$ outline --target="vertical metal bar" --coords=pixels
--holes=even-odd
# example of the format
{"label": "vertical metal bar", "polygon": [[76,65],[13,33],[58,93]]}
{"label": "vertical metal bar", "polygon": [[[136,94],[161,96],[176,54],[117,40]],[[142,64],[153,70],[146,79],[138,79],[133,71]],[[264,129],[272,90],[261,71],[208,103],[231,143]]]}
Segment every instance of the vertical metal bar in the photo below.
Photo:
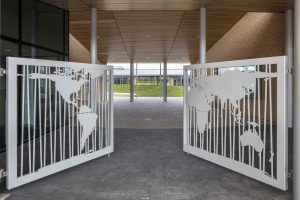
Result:
{"label": "vertical metal bar", "polygon": [[[250,125],[251,121],[250,114],[251,110],[250,112],[250,96],[249,89],[248,87],[247,101],[248,99],[247,103],[248,113],[248,129],[250,132]],[[251,148],[249,144],[248,146],[248,157],[249,155],[248,160],[248,164],[251,165]]]}
{"label": "vertical metal bar", "polygon": [[[260,78],[258,78],[258,84],[257,82],[258,90],[258,133],[261,140],[261,108],[260,104],[261,100],[260,87]],[[259,168],[261,171],[262,167],[262,163],[261,152],[259,152]],[[258,64],[258,72],[260,72],[260,67]]]}
{"label": "vertical metal bar", "polygon": [[187,100],[188,84],[187,79],[188,77],[187,70],[183,70],[184,80],[184,98],[183,107],[184,105],[183,112],[183,116],[184,114],[183,121],[183,147],[189,143],[187,143],[188,137],[188,111]]}
{"label": "vertical metal bar", "polygon": [[[47,92],[48,88],[47,79],[45,79],[45,98],[44,115],[44,136],[43,134],[44,142],[44,157],[43,166],[46,166],[46,157],[47,153],[46,155],[47,145],[46,146],[47,138],[47,111],[48,95],[48,90]],[[48,68],[49,67],[45,66],[45,73],[48,74]]]}
{"label": "vertical metal bar", "polygon": [[59,141],[60,145],[59,143],[60,147],[60,161],[64,160],[63,159],[63,136],[62,138],[63,134],[63,132],[62,128],[63,130],[62,117],[62,107],[61,96],[60,94],[58,95],[59,101],[58,100],[59,107],[58,105],[59,113],[58,111],[59,115],[59,139],[60,143]]}
{"label": "vertical metal bar", "polygon": [[223,157],[224,155],[224,117],[223,113],[224,107],[224,102],[221,101],[220,110],[221,108],[221,153]]}
{"label": "vertical metal bar", "polygon": [[26,66],[22,66],[23,70],[22,79],[22,101],[21,105],[22,109],[21,107],[22,112],[21,123],[21,158],[20,175],[23,176],[23,169],[24,161],[23,163],[24,151],[24,121],[25,115],[24,110],[25,104],[24,106],[25,98],[25,86],[26,70]]}
{"label": "vertical metal bar", "polygon": [[[49,134],[50,140],[50,155],[51,165],[53,162],[53,140],[52,125],[52,103],[51,99],[52,101],[51,90],[51,82],[52,84],[51,80],[48,81],[49,85],[49,125],[50,130]],[[51,70],[50,66],[48,70],[49,74],[51,74]]]}
{"label": "vertical metal bar", "polygon": [[[55,92],[54,99],[55,97],[54,104],[54,109],[55,107],[54,116],[54,154],[53,158],[54,160],[54,164],[56,161],[56,150],[57,146],[56,148],[57,136],[57,106],[58,108],[57,103],[57,94],[56,85],[54,91]],[[55,71],[57,73],[58,73],[57,68],[56,66]]]}
{"label": "vertical metal bar", "polygon": [[[273,135],[272,118],[272,79],[270,76],[269,81],[269,104],[270,114],[269,112],[270,116],[270,152],[271,156],[270,160],[271,166],[271,177],[274,178],[274,165],[273,158],[274,154],[273,149]],[[271,65],[269,65],[269,73],[271,73]]]}
{"label": "vertical metal bar", "polygon": [[212,120],[213,108],[214,104],[212,101],[212,105],[210,107],[210,121],[209,125],[210,123],[209,138],[209,149],[208,147],[209,151],[210,152],[211,152],[211,148],[212,136]]}
{"label": "vertical metal bar", "polygon": [[30,119],[30,99],[29,94],[30,90],[29,83],[29,66],[27,65],[26,82],[27,90],[26,88],[27,104],[27,128],[28,134],[27,132],[28,140],[28,153],[29,169],[29,173],[33,172],[31,170],[32,165],[31,167],[32,160],[31,155],[31,132],[30,128],[31,124]]}
{"label": "vertical metal bar", "polygon": [[[37,82],[35,78],[34,83],[34,102],[33,119],[34,117],[33,122],[33,173],[35,170],[35,162],[36,140],[36,92]],[[34,72],[37,73],[37,66],[34,66]]]}
{"label": "vertical metal bar", "polygon": [[[255,89],[253,93],[253,123],[252,132],[254,133],[256,130],[255,123],[256,125],[256,90],[257,86],[256,85],[256,81],[255,84]],[[255,156],[254,148],[252,148],[252,166],[254,166]],[[255,66],[255,71],[257,71],[257,66]]]}
{"label": "vertical metal bar", "polygon": [[71,107],[70,103],[67,103],[68,113],[67,111],[68,115],[68,139],[69,155],[69,159],[71,156],[71,148],[72,144],[71,142],[72,138],[70,137],[72,137],[71,130],[71,122],[70,124],[71,118]]}
{"label": "vertical metal bar", "polygon": [[101,147],[101,92],[100,94],[101,88],[100,88],[101,86],[100,77],[98,77],[97,80],[97,98],[98,114],[97,112],[98,116],[98,148],[100,151]]}
{"label": "vertical metal bar", "polygon": [[66,150],[66,102],[67,101],[63,100],[63,105],[64,103],[63,110],[63,160],[65,160]]}
{"label": "vertical metal bar", "polygon": [[[241,162],[241,145],[240,141],[241,131],[241,116],[239,117],[238,128],[238,150],[239,158],[239,162]],[[240,106],[241,106],[240,100],[238,100],[238,112],[240,116],[241,114],[240,110],[241,110]]]}
{"label": "vertical metal bar", "polygon": [[196,136],[197,132],[196,127],[196,109],[197,108],[193,107],[193,122],[194,136],[194,147],[196,147]]}
{"label": "vertical metal bar", "polygon": [[72,100],[74,103],[72,105],[72,116],[71,114],[72,122],[72,126],[71,130],[72,134],[71,132],[72,138],[72,142],[71,140],[72,146],[71,155],[73,158],[74,154],[74,143],[75,143],[74,139],[75,133],[74,129],[75,123],[75,107],[74,105],[76,97],[77,93],[73,93],[72,95],[73,99]]}
{"label": "vertical metal bar", "polygon": [[[245,119],[246,105],[246,92],[244,88],[243,106],[243,123],[242,132],[245,133]],[[242,146],[242,162],[244,163],[245,152],[244,151],[244,146]]]}
{"label": "vertical metal bar", "polygon": [[231,120],[232,116],[231,114],[232,108],[232,104],[229,104],[229,112],[228,110],[229,117],[228,115],[229,119],[229,149],[230,157],[232,160],[232,118]]}
{"label": "vertical metal bar", "polygon": [[228,106],[228,102],[226,99],[225,104],[225,120],[224,125],[225,123],[224,128],[224,156],[227,157],[227,117],[228,113],[227,115]]}
{"label": "vertical metal bar", "polygon": [[216,153],[219,154],[218,148],[219,146],[219,116],[220,118],[219,113],[219,106],[220,102],[218,101],[220,101],[218,97],[217,98],[217,113],[216,118],[217,116],[216,123],[217,123],[216,130]]}
{"label": "vertical metal bar", "polygon": [[114,122],[113,118],[114,120],[113,111],[113,83],[114,85],[113,78],[113,70],[110,70],[110,86],[109,90],[110,89],[109,93],[110,97],[109,96],[110,104],[110,120],[109,118],[110,122],[110,147],[111,145],[113,149],[114,147]]}
{"label": "vertical metal bar", "polygon": [[[38,89],[39,93],[39,98],[38,96],[39,102],[39,135],[40,151],[40,168],[42,168],[43,164],[43,149],[42,144],[43,146],[42,141],[42,118],[41,114],[42,116],[41,107],[41,93],[42,95],[41,86],[41,79],[38,79],[39,91]],[[39,75],[41,72],[41,68],[39,65],[38,70]]]}
{"label": "vertical metal bar", "polygon": [[[265,147],[266,149],[266,138],[267,130],[266,132],[267,120],[267,98],[268,100],[267,95],[267,90],[268,86],[267,88],[268,83],[267,78],[264,81],[265,89],[264,87],[265,91],[264,98],[264,131],[263,142],[264,146],[263,151],[263,172],[265,172],[265,159],[266,155],[265,151],[266,153]],[[267,72],[268,66],[269,65],[265,65],[265,72]]]}

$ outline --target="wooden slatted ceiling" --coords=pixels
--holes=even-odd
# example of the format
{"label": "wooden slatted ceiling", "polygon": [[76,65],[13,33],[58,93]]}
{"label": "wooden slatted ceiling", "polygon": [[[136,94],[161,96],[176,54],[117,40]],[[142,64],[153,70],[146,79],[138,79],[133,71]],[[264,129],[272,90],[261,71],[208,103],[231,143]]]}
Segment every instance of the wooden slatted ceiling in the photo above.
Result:
{"label": "wooden slatted ceiling", "polygon": [[[99,11],[98,24],[98,31],[99,37],[98,44],[99,60],[102,62],[128,62],[131,58],[136,62],[162,62],[167,59],[170,62],[195,62],[198,58],[198,53],[199,15],[197,11],[116,11],[112,12],[108,11]],[[212,11],[207,11],[207,48],[209,48],[223,36],[246,12]],[[87,10],[86,12],[70,12],[70,33],[89,50],[90,32],[90,15]]]}
{"label": "wooden slatted ceiling", "polygon": [[102,62],[128,62],[131,58],[138,62],[161,62],[166,59],[170,62],[196,62],[198,59],[198,46],[199,22],[198,11],[201,5],[205,4],[207,8],[207,47],[208,49],[215,43],[248,11],[259,11],[282,12],[293,7],[293,0],[42,0],[53,5],[73,11],[81,11],[79,12],[70,12],[70,33],[89,50],[90,30],[90,22],[89,11],[91,6],[96,6],[99,10],[98,32],[99,38],[98,43],[99,60]]}
{"label": "wooden slatted ceiling", "polygon": [[[168,59],[174,62],[178,62],[187,60],[193,63],[198,60],[199,50],[199,11],[185,11],[185,13],[180,27],[174,42],[170,55]],[[245,12],[213,11],[207,11],[207,49],[210,49],[225,33],[229,31],[231,27],[239,21],[245,14]]]}
{"label": "wooden slatted ceiling", "polygon": [[47,3],[72,11],[87,11],[92,5],[97,6],[99,10],[106,10],[110,11],[123,10],[199,10],[201,5],[207,5],[208,10],[218,10],[241,11],[280,12],[293,8],[293,0],[41,0]]}

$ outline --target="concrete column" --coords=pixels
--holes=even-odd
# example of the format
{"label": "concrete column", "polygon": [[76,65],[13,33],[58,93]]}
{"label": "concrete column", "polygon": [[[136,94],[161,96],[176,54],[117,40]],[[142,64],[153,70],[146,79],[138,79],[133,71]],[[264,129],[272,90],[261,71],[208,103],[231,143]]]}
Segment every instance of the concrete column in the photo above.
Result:
{"label": "concrete column", "polygon": [[293,125],[294,127],[293,131],[294,135],[293,140],[293,156],[294,154],[293,161],[293,190],[294,194],[293,195],[293,199],[300,199],[300,143],[300,0],[295,0],[294,9],[294,31],[295,29],[294,36],[295,58],[294,60],[295,62],[293,70],[294,96],[293,94],[294,100],[294,105],[293,112],[294,121]]}
{"label": "concrete column", "polygon": [[287,56],[287,71],[291,73],[288,73],[287,88],[287,106],[288,104],[287,111],[287,119],[288,127],[292,129],[293,124],[292,109],[293,102],[292,97],[293,99],[293,94],[292,73],[293,61],[294,57],[293,46],[293,11],[291,10],[287,10],[285,14],[285,53]]}
{"label": "concrete column", "polygon": [[200,15],[199,23],[200,21],[199,28],[199,63],[202,64],[206,62],[206,8],[203,6],[201,6],[200,11]]}
{"label": "concrete column", "polygon": [[163,82],[164,94],[163,98],[164,102],[167,102],[167,61],[164,61],[163,66]]}
{"label": "concrete column", "polygon": [[91,19],[90,34],[91,38],[90,45],[90,61],[92,64],[96,64],[97,62],[97,8],[93,7],[94,8],[91,8]]}
{"label": "concrete column", "polygon": [[134,100],[134,62],[132,61],[130,61],[130,102],[133,102]]}

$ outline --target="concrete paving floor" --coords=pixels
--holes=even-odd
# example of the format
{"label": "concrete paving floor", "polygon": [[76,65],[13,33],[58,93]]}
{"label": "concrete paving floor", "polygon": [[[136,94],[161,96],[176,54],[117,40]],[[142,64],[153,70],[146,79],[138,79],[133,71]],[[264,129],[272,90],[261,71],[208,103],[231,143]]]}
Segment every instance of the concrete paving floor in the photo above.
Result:
{"label": "concrete paving floor", "polygon": [[163,102],[162,98],[151,98],[143,97],[135,98],[133,103],[130,103],[128,97],[118,97],[114,99],[114,114],[115,120],[114,122],[115,128],[143,129],[156,129],[183,128],[183,98],[173,97],[169,97],[167,103]]}
{"label": "concrete paving floor", "polygon": [[[119,128],[115,128],[115,152],[109,157],[105,156],[28,184],[10,191],[11,195],[8,199],[60,199],[97,199],[104,200],[109,199],[128,200],[185,200],[189,199],[198,200],[281,200],[292,199],[292,191],[284,192],[269,186],[191,155],[182,152],[182,130],[180,126],[182,119],[182,103],[180,99],[170,100],[167,104],[155,99],[145,99],[130,104],[126,99],[116,100],[115,107],[115,125]],[[131,113],[130,109],[136,109]],[[290,187],[292,188],[290,179]]]}

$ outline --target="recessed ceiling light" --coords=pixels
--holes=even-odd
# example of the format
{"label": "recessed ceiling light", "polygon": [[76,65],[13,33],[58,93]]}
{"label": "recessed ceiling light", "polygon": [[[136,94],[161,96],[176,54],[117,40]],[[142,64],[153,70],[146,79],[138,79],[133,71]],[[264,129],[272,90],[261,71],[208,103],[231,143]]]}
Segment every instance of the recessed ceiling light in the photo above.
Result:
{"label": "recessed ceiling light", "polygon": [[10,49],[6,49],[3,51],[7,52],[11,52],[11,50]]}
{"label": "recessed ceiling light", "polygon": [[151,57],[147,57],[148,61],[150,58]]}
{"label": "recessed ceiling light", "polygon": [[113,57],[110,59],[115,60],[115,58]]}
{"label": "recessed ceiling light", "polygon": [[150,38],[150,35],[149,34],[145,37]]}

